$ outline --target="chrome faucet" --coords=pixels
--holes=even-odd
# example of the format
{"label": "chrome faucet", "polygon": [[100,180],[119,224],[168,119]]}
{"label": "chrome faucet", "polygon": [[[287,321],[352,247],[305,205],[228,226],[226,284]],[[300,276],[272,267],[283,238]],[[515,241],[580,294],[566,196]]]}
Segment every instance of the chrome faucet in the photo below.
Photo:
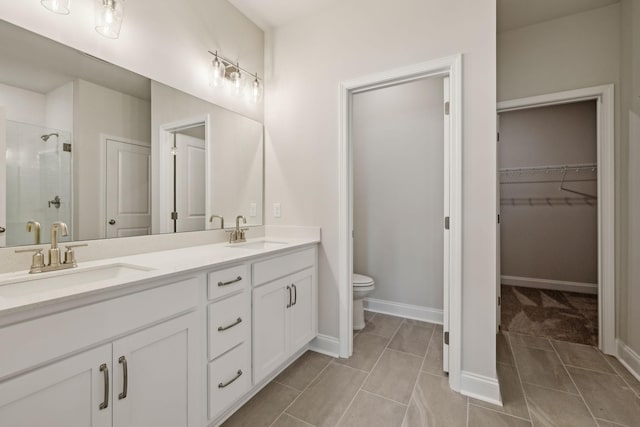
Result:
{"label": "chrome faucet", "polygon": [[[45,263],[45,257],[42,252],[43,248],[15,250],[16,253],[29,252],[34,252],[32,263],[29,273],[40,273],[49,271],[53,271],[77,267],[73,248],[83,246],[87,246],[87,244],[65,245],[64,259],[61,263],[60,250],[58,247],[58,231],[63,236],[68,236],[68,228],[66,224],[62,222],[54,222],[51,227],[51,246],[48,252],[48,263]],[[39,224],[34,221],[30,221],[27,226],[29,230],[31,222],[39,236]]]}
{"label": "chrome faucet", "polygon": [[34,243],[38,246],[41,242],[41,225],[38,221],[32,220],[31,220],[27,222],[26,227],[26,231],[29,232],[33,231],[34,233]]}
{"label": "chrome faucet", "polygon": [[220,229],[224,229],[224,220],[223,216],[214,214],[210,216],[209,222],[213,222],[214,218],[219,218],[220,220]]}
{"label": "chrome faucet", "polygon": [[240,228],[240,221],[241,219],[245,225],[247,223],[246,218],[242,215],[238,215],[236,218],[236,224],[235,229],[229,230],[230,234],[229,239],[229,243],[233,243],[244,242],[246,241],[245,235],[245,231],[249,229],[245,228]]}

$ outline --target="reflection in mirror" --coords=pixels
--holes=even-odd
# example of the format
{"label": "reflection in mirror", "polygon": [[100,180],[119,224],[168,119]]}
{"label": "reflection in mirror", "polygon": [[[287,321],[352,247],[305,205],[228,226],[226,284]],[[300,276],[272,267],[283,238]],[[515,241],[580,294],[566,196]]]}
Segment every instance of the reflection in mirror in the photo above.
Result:
{"label": "reflection in mirror", "polygon": [[41,224],[40,243],[48,243],[50,225],[58,220],[69,225],[69,239],[79,240],[213,229],[231,225],[236,215],[245,215],[250,225],[262,225],[263,218],[263,124],[230,111],[0,20],[0,59],[0,151],[7,155],[0,157],[0,226],[7,229],[0,236],[0,247],[38,243],[35,223]]}

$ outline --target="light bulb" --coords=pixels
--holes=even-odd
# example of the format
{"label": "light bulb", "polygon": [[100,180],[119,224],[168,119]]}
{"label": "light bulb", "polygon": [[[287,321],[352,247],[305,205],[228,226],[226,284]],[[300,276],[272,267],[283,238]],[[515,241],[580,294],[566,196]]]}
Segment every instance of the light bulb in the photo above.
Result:
{"label": "light bulb", "polygon": [[226,68],[223,62],[216,56],[212,63],[212,68],[210,74],[210,86],[215,87],[224,87],[225,83],[225,78]]}
{"label": "light bulb", "polygon": [[262,97],[263,91],[263,87],[258,78],[257,73],[254,79],[247,87],[247,96],[250,102],[255,104],[259,103]]}
{"label": "light bulb", "polygon": [[230,74],[230,80],[231,84],[230,86],[232,94],[236,96],[243,96],[243,87],[244,79],[242,75],[238,66],[236,66],[236,70]]}
{"label": "light bulb", "polygon": [[66,15],[70,13],[70,0],[41,0],[41,4],[47,9],[55,13],[59,14]]}
{"label": "light bulb", "polygon": [[119,35],[122,23],[124,11],[124,0],[95,0],[95,28],[98,33],[108,38],[117,39]]}

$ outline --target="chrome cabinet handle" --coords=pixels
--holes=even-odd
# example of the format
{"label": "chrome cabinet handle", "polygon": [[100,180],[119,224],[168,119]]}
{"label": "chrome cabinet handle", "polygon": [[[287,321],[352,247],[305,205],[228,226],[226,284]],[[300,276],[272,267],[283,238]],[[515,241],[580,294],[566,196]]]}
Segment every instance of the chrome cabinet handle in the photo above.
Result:
{"label": "chrome cabinet handle", "polygon": [[123,391],[118,395],[119,400],[125,399],[127,397],[128,387],[128,368],[127,361],[125,356],[121,356],[118,361],[119,361],[119,363],[123,365]]}
{"label": "chrome cabinet handle", "polygon": [[296,305],[297,303],[297,288],[295,284],[290,285],[292,286],[294,293],[294,299],[292,305]]}
{"label": "chrome cabinet handle", "polygon": [[102,410],[108,408],[109,402],[109,373],[108,368],[106,364],[102,364],[99,369],[101,373],[102,372],[103,372],[104,380],[104,398],[103,402],[99,405],[99,409]]}
{"label": "chrome cabinet handle", "polygon": [[236,277],[238,278],[225,282],[218,282],[218,286],[220,287],[229,285],[235,283],[236,283],[242,280],[242,277],[240,276]]}
{"label": "chrome cabinet handle", "polygon": [[288,286],[286,288],[289,294],[289,302],[286,307],[286,308],[290,308],[292,305],[292,299],[291,288],[292,287]]}
{"label": "chrome cabinet handle", "polygon": [[236,376],[227,382],[225,383],[219,383],[218,386],[220,388],[224,388],[228,386],[237,380],[243,373],[241,369],[240,368],[237,372]]}
{"label": "chrome cabinet handle", "polygon": [[227,326],[223,327],[222,326],[218,327],[218,331],[225,331],[241,323],[242,321],[242,320],[239,316],[236,321],[233,323]]}

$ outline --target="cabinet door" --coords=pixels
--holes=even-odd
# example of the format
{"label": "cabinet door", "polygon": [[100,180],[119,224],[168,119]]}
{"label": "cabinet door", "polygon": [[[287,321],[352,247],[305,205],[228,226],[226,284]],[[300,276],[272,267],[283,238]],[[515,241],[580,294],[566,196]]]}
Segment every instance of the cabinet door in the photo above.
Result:
{"label": "cabinet door", "polygon": [[317,308],[316,289],[314,269],[312,268],[295,274],[289,277],[290,282],[289,285],[293,290],[293,303],[289,310],[289,328],[290,344],[289,353],[292,354],[304,346],[317,335]]}
{"label": "cabinet door", "polygon": [[[0,383],[0,426],[21,427],[45,426],[50,427],[110,427],[112,423],[112,391],[109,384],[112,376],[111,361],[112,357],[111,344],[100,347],[68,358],[7,381]],[[104,363],[107,369],[99,370]],[[106,407],[101,408],[102,403],[107,403]],[[108,389],[104,387],[106,379]]]}
{"label": "cabinet door", "polygon": [[199,389],[194,374],[198,377],[196,340],[197,320],[195,312],[165,322],[113,342],[114,427],[188,427],[197,425],[197,396]]}
{"label": "cabinet door", "polygon": [[253,291],[253,383],[257,384],[288,358],[287,319],[287,306],[289,302],[289,291],[286,286],[290,286],[288,279],[281,279],[256,288]]}

